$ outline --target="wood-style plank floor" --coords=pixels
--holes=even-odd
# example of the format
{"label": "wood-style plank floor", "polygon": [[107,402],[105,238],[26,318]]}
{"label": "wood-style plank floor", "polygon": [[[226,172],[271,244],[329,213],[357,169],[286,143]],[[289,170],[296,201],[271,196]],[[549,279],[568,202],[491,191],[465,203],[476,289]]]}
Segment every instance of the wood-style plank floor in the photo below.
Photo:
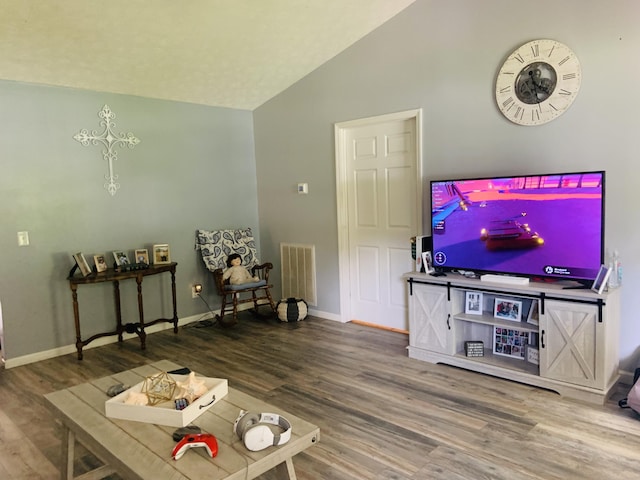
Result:
{"label": "wood-style plank floor", "polygon": [[[257,319],[245,312],[236,326],[230,328],[185,326],[176,336],[169,330],[148,336],[146,351],[140,351],[137,339],[86,350],[83,362],[69,355],[0,372],[0,479],[57,479],[60,447],[60,429],[43,403],[43,394],[164,358],[180,363],[206,376],[228,378],[230,386],[275,404],[321,427],[321,442],[293,459],[299,480],[393,480],[426,479],[446,480],[491,479],[499,480],[566,479],[623,480],[640,479],[640,416],[616,406],[627,387],[623,386],[605,406],[595,406],[564,399],[555,393],[442,365],[432,365],[406,357],[407,335],[314,318],[293,324]],[[78,447],[76,475],[100,464],[90,453]],[[260,478],[274,479],[269,473]]]}

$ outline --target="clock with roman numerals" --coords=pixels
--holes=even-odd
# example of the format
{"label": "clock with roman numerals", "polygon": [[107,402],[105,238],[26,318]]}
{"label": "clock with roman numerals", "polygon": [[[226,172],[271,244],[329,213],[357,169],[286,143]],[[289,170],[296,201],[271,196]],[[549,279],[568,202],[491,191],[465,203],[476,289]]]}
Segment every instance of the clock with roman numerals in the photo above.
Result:
{"label": "clock with roman numerals", "polygon": [[498,107],[505,117],[516,124],[529,126],[540,125],[555,119],[567,110],[576,98],[581,82],[581,69],[580,64],[574,52],[562,43],[548,39],[532,40],[519,47],[506,59],[497,76],[496,83],[496,99]]}

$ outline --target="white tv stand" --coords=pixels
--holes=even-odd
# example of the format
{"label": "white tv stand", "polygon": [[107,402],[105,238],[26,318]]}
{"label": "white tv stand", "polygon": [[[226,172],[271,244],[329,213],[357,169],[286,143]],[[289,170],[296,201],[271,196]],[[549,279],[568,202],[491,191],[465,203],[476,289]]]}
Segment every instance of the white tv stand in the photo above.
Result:
{"label": "white tv stand", "polygon": [[[527,285],[496,283],[469,278],[452,272],[443,277],[434,277],[427,274],[413,272],[405,274],[409,290],[409,357],[433,363],[443,363],[555,391],[564,396],[601,404],[605,402],[619,378],[619,331],[620,293],[619,289],[601,294],[585,289],[563,289],[569,284],[532,282]],[[501,346],[503,338],[498,344],[497,351],[503,348],[510,353],[494,353],[495,337],[504,331],[508,332],[506,345],[513,337],[512,330],[517,332],[515,344],[530,338],[538,345],[538,364],[527,360],[527,355],[520,353],[525,345],[514,345],[515,349]],[[520,307],[522,319],[517,321],[494,317],[495,298],[511,301]],[[465,313],[466,293],[482,294],[482,307],[475,314]],[[466,341],[484,342],[483,356],[474,357],[465,355]],[[531,302],[537,302],[539,315],[537,324],[526,321]]]}

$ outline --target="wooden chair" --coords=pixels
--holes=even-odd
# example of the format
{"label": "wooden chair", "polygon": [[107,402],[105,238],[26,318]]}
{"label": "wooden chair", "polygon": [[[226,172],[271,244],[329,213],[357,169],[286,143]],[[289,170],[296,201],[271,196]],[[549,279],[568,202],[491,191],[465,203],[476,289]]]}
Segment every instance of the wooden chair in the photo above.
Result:
{"label": "wooden chair", "polygon": [[[226,325],[236,324],[237,320],[238,305],[249,302],[253,303],[252,313],[259,314],[258,307],[268,305],[275,314],[276,308],[270,292],[272,286],[269,282],[269,272],[273,267],[273,263],[260,263],[257,257],[255,242],[250,228],[243,229],[223,230],[196,230],[196,249],[200,250],[202,258],[207,268],[213,275],[216,289],[222,300],[220,312],[216,317],[222,325],[225,315],[232,314],[234,322],[227,322]],[[231,285],[223,280],[223,276],[228,256],[234,252],[241,256],[243,265],[255,276],[259,277],[260,281],[239,285]]]}
{"label": "wooden chair", "polygon": [[[269,272],[273,267],[273,263],[265,263],[260,265],[256,265],[251,268],[251,272],[252,276],[258,276],[261,281],[239,285],[231,285],[226,281],[223,280],[224,269],[220,268],[214,270],[213,274],[217,291],[222,298],[222,302],[220,310],[220,315],[216,317],[223,325],[223,319],[225,315],[231,313],[233,320],[231,324],[237,323],[238,305],[245,303],[253,303],[252,313],[259,315],[258,310],[260,306],[268,305],[274,314],[276,311],[276,307],[271,295],[270,290],[272,286],[269,282]],[[242,294],[251,294],[248,298],[241,298]]]}

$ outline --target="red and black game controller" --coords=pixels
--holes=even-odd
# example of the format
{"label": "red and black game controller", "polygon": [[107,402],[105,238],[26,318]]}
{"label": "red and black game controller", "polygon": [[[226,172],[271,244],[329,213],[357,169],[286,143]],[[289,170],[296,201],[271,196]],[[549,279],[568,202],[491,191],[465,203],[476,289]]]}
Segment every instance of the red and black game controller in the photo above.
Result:
{"label": "red and black game controller", "polygon": [[218,446],[217,441],[214,435],[207,433],[203,433],[201,434],[189,434],[184,436],[177,444],[173,450],[172,457],[176,460],[180,459],[187,449],[197,447],[204,447],[210,455],[211,457],[215,457],[218,452]]}

